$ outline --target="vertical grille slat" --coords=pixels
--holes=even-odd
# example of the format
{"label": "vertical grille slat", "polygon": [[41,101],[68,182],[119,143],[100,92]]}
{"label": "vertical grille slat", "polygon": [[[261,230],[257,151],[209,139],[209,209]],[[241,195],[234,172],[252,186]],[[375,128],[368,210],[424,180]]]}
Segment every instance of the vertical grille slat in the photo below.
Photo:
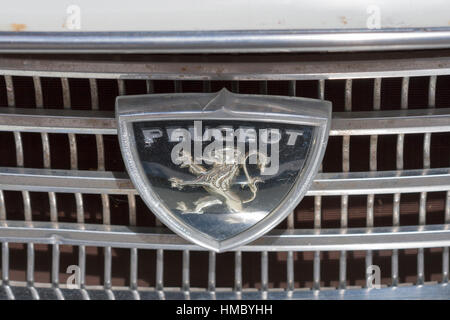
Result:
{"label": "vertical grille slat", "polygon": [[[424,133],[423,152],[423,169],[430,169],[430,153],[431,137],[431,133]],[[424,263],[424,251],[421,247],[418,251],[417,264],[417,284],[420,285],[424,284],[425,278]],[[419,215],[419,225],[425,225],[426,221],[426,216],[427,192],[420,192]],[[432,75],[429,79],[428,98],[428,108],[435,108],[436,81],[436,77]]]}
{"label": "vertical grille slat", "polygon": [[53,244],[52,247],[52,257],[51,278],[52,286],[55,291],[58,300],[64,300],[64,297],[59,287],[60,283],[59,284],[60,264],[60,245],[58,244]]}
{"label": "vertical grille slat", "polygon": [[35,259],[35,252],[34,245],[33,243],[29,243],[28,245],[27,243],[27,266],[26,277],[27,285],[31,293],[33,299],[35,300],[39,300],[40,298],[39,294],[35,287],[34,286],[34,281]]}
{"label": "vertical grille slat", "polygon": [[164,289],[163,279],[164,275],[164,252],[161,248],[156,251],[156,290],[159,292],[160,296]]}
{"label": "vertical grille slat", "polygon": [[[404,134],[399,134],[397,137],[396,162],[396,166],[397,170],[403,170],[403,163],[404,141]],[[398,271],[399,267],[398,256],[398,250],[394,248],[392,255],[392,262],[391,266],[392,272],[392,285],[397,287],[398,283]],[[394,193],[393,212],[393,225],[396,226],[400,224],[400,205],[401,197],[400,193]],[[409,77],[405,77],[402,79],[401,94],[401,109],[407,109],[408,103]]]}
{"label": "vertical grille slat", "polygon": [[[342,142],[342,172],[350,172],[350,136],[344,134]],[[346,274],[347,272],[347,251],[341,251],[339,261],[339,289],[345,289],[347,280]],[[341,198],[341,228],[347,228],[348,222],[348,195],[342,195]],[[345,106],[344,104],[345,111],[350,112],[352,109],[352,80],[348,78],[345,82]]]}
{"label": "vertical grille slat", "polygon": [[84,223],[85,212],[84,211],[83,197],[81,193],[75,193],[76,208],[77,218],[77,222],[80,223]]}
{"label": "vertical grille slat", "polygon": [[[43,164],[45,169],[51,169],[51,154],[50,148],[49,137],[47,132],[41,132],[41,137],[43,152]],[[43,94],[42,89],[41,78],[37,76],[33,76],[33,80],[35,99],[35,104],[37,109],[43,109],[44,105],[43,104]],[[57,221],[57,216],[56,195],[53,191],[48,193],[50,208],[50,217],[51,221]]]}
{"label": "vertical grille slat", "polygon": [[[130,254],[130,288],[133,292],[134,299],[141,299],[138,290],[137,292],[138,286],[138,248],[132,248]],[[129,216],[129,222],[130,226],[136,226],[136,199],[134,194],[128,194]]]}
{"label": "vertical grille slat", "polygon": [[190,291],[190,251],[188,250],[183,250],[182,257],[182,289],[184,293],[188,296]]}
{"label": "vertical grille slat", "polygon": [[288,292],[290,292],[294,291],[295,285],[295,281],[294,262],[294,252],[292,251],[288,251],[287,256],[287,288]]}
{"label": "vertical grille slat", "polygon": [[238,296],[242,293],[242,252],[240,251],[236,251],[234,257],[235,268],[234,269],[234,289],[235,291]]}
{"label": "vertical grille slat", "polygon": [[208,261],[208,291],[214,294],[216,290],[216,253],[212,251],[209,252]]}
{"label": "vertical grille slat", "polygon": [[105,291],[106,291],[108,299],[113,300],[115,299],[114,294],[112,290],[111,291],[112,285],[111,275],[112,273],[112,248],[108,246],[104,248],[104,271],[103,276],[104,274],[104,283],[103,283]]}
{"label": "vertical grille slat", "polygon": [[136,291],[138,286],[137,279],[137,273],[138,253],[137,248],[134,248],[130,249],[130,289],[134,291]]}
{"label": "vertical grille slat", "polygon": [[[377,171],[377,165],[378,135],[370,135],[370,148],[369,171]],[[367,207],[366,225],[369,229],[374,226],[374,210],[375,194],[367,194]],[[380,110],[381,102],[381,79],[379,78],[374,79],[373,98],[373,110],[378,111]],[[366,277],[369,277],[370,275],[368,271],[373,264],[373,254],[371,250],[368,250],[366,253],[365,265],[366,271]]]}
{"label": "vertical grille slat", "polygon": [[[108,297],[110,299],[114,299],[113,293],[111,290],[111,285],[112,287],[111,280],[112,258],[112,248],[108,246],[104,248],[104,286],[107,291]],[[106,194],[101,195],[102,202],[103,214],[103,224],[110,225],[110,207],[109,196]]]}
{"label": "vertical grille slat", "polygon": [[6,220],[6,211],[5,200],[3,190],[0,190],[0,221],[2,221]]}
{"label": "vertical grille slat", "polygon": [[[295,281],[294,258],[294,252],[290,251],[287,254],[286,269],[287,275],[286,279],[287,289],[289,291],[293,291],[295,286]],[[295,227],[295,210],[287,216],[287,228],[290,229],[294,229]],[[296,81],[289,81],[289,96],[296,96]]]}
{"label": "vertical grille slat", "polygon": [[267,292],[268,290],[268,280],[269,282],[268,274],[269,272],[268,267],[269,269],[268,253],[267,251],[263,251],[262,253],[261,251],[261,291],[263,292]]}
{"label": "vertical grille slat", "polygon": [[86,289],[85,290],[86,280],[86,247],[83,245],[78,247],[78,265],[80,273],[80,287],[83,299],[85,300],[89,300],[89,296]]}
{"label": "vertical grille slat", "polygon": [[[103,141],[103,135],[98,134],[96,135],[97,157],[97,170],[105,170],[104,146]],[[89,79],[90,86],[91,102],[91,106],[92,110],[99,110],[98,90],[97,85],[96,79]]]}
{"label": "vertical grille slat", "polygon": [[[261,272],[261,290],[263,294],[263,298],[267,297],[268,286],[269,276],[269,268],[268,253],[267,251],[263,251],[262,253],[261,251],[261,266],[260,264]],[[267,81],[260,81],[259,84],[259,93],[262,95],[267,95],[268,93],[268,85]]]}
{"label": "vertical grille slat", "polygon": [[5,289],[8,299],[12,300],[16,299],[9,285],[9,249],[8,242],[2,242],[2,285]]}
{"label": "vertical grille slat", "polygon": [[[77,143],[75,134],[71,133],[68,134],[70,153],[70,166],[72,170],[77,170],[78,168],[78,156]],[[67,78],[61,78],[62,91],[63,101],[63,105],[64,109],[71,109],[71,100],[69,82]]]}
{"label": "vertical grille slat", "polygon": [[[449,254],[449,247],[445,247],[443,250],[442,259],[443,260],[442,267],[442,282],[444,283],[448,283],[449,281],[449,263],[450,265],[449,259],[450,255]],[[445,210],[445,223],[450,223],[450,191],[448,191],[447,194]]]}
{"label": "vertical grille slat", "polygon": [[[44,162],[44,168],[48,169],[51,167],[50,156],[50,146],[48,136],[48,134],[44,132],[41,135],[42,142],[43,146]],[[50,208],[50,215],[51,221],[56,221],[57,219],[57,203],[56,196],[55,192],[50,192],[48,193]],[[80,215],[82,214],[80,211]]]}
{"label": "vertical grille slat", "polygon": [[[313,265],[313,290],[320,290],[321,268],[320,252],[316,251],[314,254]],[[322,213],[322,196],[314,196],[314,229],[321,229]],[[318,99],[325,99],[325,80],[318,80]],[[321,164],[317,172],[322,172],[323,168],[323,164]]]}

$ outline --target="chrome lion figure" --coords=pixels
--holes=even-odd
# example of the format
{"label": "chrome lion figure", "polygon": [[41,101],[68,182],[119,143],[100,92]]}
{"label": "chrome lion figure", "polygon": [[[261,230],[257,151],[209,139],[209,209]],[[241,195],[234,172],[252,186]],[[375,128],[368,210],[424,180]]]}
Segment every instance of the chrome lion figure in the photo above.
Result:
{"label": "chrome lion figure", "polygon": [[[257,166],[261,173],[263,173],[270,160],[267,156],[258,151],[253,151],[243,154],[237,149],[233,148],[224,148],[211,152],[208,156],[201,159],[212,165],[208,169],[201,165],[194,163],[190,154],[186,152],[182,152],[179,158],[182,162],[180,168],[189,168],[189,172],[197,176],[195,179],[186,181],[175,177],[170,178],[171,186],[180,190],[186,187],[202,187],[210,194],[195,201],[193,208],[189,208],[183,201],[177,203],[177,209],[183,213],[202,214],[204,209],[211,206],[223,204],[227,206],[231,212],[241,212],[243,204],[253,201],[256,197],[258,189],[257,184],[264,181],[259,178],[254,178],[249,175],[246,164],[249,157],[255,155],[257,159]],[[234,192],[230,188],[235,183],[235,179],[239,175],[241,168],[246,176],[246,182],[241,185],[242,188],[248,187],[253,194],[249,199],[243,200]]]}

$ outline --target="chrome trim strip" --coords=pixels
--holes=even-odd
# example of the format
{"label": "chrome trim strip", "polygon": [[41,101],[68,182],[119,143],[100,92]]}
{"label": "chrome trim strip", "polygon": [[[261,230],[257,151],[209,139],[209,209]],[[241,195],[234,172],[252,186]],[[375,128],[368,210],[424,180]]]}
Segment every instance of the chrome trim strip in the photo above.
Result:
{"label": "chrome trim strip", "polygon": [[[310,229],[274,230],[251,243],[234,250],[245,251],[326,251],[373,250],[443,247],[450,246],[450,225],[446,224],[435,224],[437,225],[389,227],[334,229],[324,229],[318,230]],[[48,222],[0,221],[0,241],[14,243],[39,243],[46,244],[124,248],[178,250],[188,250],[203,251],[207,249],[196,245],[172,233],[168,229],[120,226],[110,226],[97,224],[56,223]]]}
{"label": "chrome trim strip", "polygon": [[0,167],[0,185],[3,190],[24,190],[40,192],[54,192],[90,194],[123,194],[136,193],[131,181],[126,173],[119,172],[103,171],[44,169],[18,168],[14,167]]}
{"label": "chrome trim strip", "polygon": [[333,113],[330,135],[370,135],[397,134],[444,132],[450,131],[450,108],[441,108],[439,109],[414,109],[402,110],[380,111],[354,112],[337,112]]}
{"label": "chrome trim strip", "polygon": [[[357,172],[339,173],[318,173],[307,195],[354,195],[379,194],[433,192],[450,190],[450,168],[435,168],[429,169],[386,171]],[[42,169],[7,167],[0,167],[0,186],[2,190],[46,192],[101,194],[135,194],[136,190],[125,172],[74,170]]]}
{"label": "chrome trim strip", "polygon": [[[432,282],[419,286],[414,286],[408,285],[396,287],[383,287],[379,289],[366,289],[354,288],[342,290],[332,290],[336,288],[330,288],[330,290],[298,290],[288,291],[277,289],[270,289],[266,292],[256,290],[248,289],[238,292],[220,288],[213,292],[209,292],[202,288],[193,288],[189,293],[189,299],[196,300],[217,299],[221,300],[240,299],[248,299],[252,300],[263,299],[274,300],[309,299],[317,300],[321,299],[330,300],[359,300],[372,299],[376,300],[397,299],[419,300],[422,299],[437,300],[450,298],[450,286],[447,284],[440,284]],[[174,299],[179,300],[186,299],[186,295],[178,288],[168,288],[163,291],[156,290],[152,287],[138,287],[138,294],[142,300]],[[53,291],[54,289],[45,284],[36,283],[35,291],[36,290],[47,299],[55,299]],[[79,299],[83,295],[83,291],[71,289],[61,288],[61,292],[66,300]],[[24,288],[25,284],[14,280],[9,288],[21,294],[16,294],[18,299],[30,298],[26,291],[18,290]],[[127,299],[132,299],[132,293],[124,287],[111,287],[114,295]],[[103,288],[96,286],[90,286],[85,289],[80,289],[93,294],[96,297],[108,296],[106,292]],[[5,298],[5,286],[0,286],[0,299]]]}
{"label": "chrome trim strip", "polygon": [[39,108],[35,109],[27,108],[12,108],[0,107],[0,130],[5,131],[35,132],[58,133],[102,134],[117,134],[116,123],[113,112],[97,111],[86,111],[67,109],[45,109]]}
{"label": "chrome trim strip", "polygon": [[[424,133],[450,132],[450,108],[424,108],[420,109],[356,112],[336,112],[332,114],[332,120],[330,132],[331,136],[352,135],[368,135]],[[117,124],[113,112],[96,110],[92,111],[48,109],[12,108],[0,107],[0,131],[60,133],[99,134],[117,134]]]}
{"label": "chrome trim strip", "polygon": [[306,195],[357,195],[378,194],[405,193],[444,191],[450,189],[450,168],[437,168],[435,169],[401,170],[393,171],[347,172],[349,173],[321,173],[317,175],[312,187]]}
{"label": "chrome trim strip", "polygon": [[18,53],[22,52],[31,53],[125,53],[213,53],[288,52],[328,52],[400,50],[450,48],[450,27],[417,29],[416,28],[371,30],[363,29],[291,30],[247,30],[225,31],[161,31],[139,32],[0,32],[0,52]]}
{"label": "chrome trim strip", "polygon": [[360,53],[355,52],[351,55],[335,53],[321,55],[313,54],[239,55],[178,55],[130,56],[126,55],[106,56],[89,56],[56,55],[49,59],[44,55],[14,55],[4,54],[0,55],[0,75],[81,78],[115,79],[178,80],[307,80],[403,77],[408,77],[439,75],[446,75],[450,73],[450,59],[448,51],[412,52],[406,58],[404,52]]}

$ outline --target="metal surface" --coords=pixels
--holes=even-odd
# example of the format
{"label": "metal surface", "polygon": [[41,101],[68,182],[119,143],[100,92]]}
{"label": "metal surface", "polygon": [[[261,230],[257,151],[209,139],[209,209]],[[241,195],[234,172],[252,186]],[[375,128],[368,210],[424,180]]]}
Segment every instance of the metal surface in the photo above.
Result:
{"label": "metal surface", "polygon": [[[450,189],[450,168],[438,168],[434,169],[391,171],[335,173],[318,173],[306,195],[362,195],[370,193],[375,194],[386,194],[398,192],[408,193],[444,191]],[[37,169],[4,167],[0,167],[0,175],[3,190],[25,190],[39,192],[59,192],[72,193],[77,192],[91,194],[125,194],[136,193],[134,186],[126,174],[122,172],[77,170]]]}
{"label": "metal surface", "polygon": [[412,28],[373,30],[362,29],[350,30],[257,30],[217,31],[183,31],[169,32],[165,31],[141,32],[0,32],[0,52],[17,53],[29,52],[38,53],[154,53],[217,53],[306,52],[372,51],[430,49],[450,48],[450,32],[448,27],[437,28],[417,29]]}
{"label": "metal surface", "polygon": [[42,109],[38,108],[34,109],[28,108],[0,108],[0,129],[8,131],[33,132],[58,133],[97,134],[117,134],[116,123],[113,112],[103,111],[93,111]]}
{"label": "metal surface", "polygon": [[[386,287],[378,289],[363,289],[329,290],[314,291],[308,290],[296,290],[292,292],[288,292],[281,290],[270,290],[266,292],[251,290],[241,292],[237,291],[218,290],[213,292],[199,291],[193,291],[189,292],[189,298],[193,300],[218,299],[219,300],[247,300],[268,299],[266,300],[296,299],[319,300],[319,299],[334,300],[363,300],[367,299],[380,300],[394,299],[415,300],[425,299],[428,300],[447,300],[450,293],[450,287],[446,284],[441,284],[432,283],[421,286]],[[44,296],[48,299],[56,299],[54,289],[44,286],[29,288],[24,287],[23,283],[14,283],[14,286],[0,286],[0,299],[32,299],[31,290],[36,290],[40,295]],[[169,288],[164,291],[154,291],[153,288],[139,288],[138,292],[140,299],[171,299],[180,300],[186,298],[186,294],[176,289]],[[94,299],[107,300],[108,296],[107,292],[97,286],[84,291]],[[112,291],[116,296],[126,300],[132,300],[136,297],[125,287],[115,287]],[[66,289],[61,289],[64,298],[68,300],[75,300],[84,299],[83,295],[78,290]]]}
{"label": "metal surface", "polygon": [[0,56],[0,74],[5,75],[78,78],[118,79],[179,80],[305,80],[338,79],[385,78],[409,76],[411,77],[437,75],[446,75],[450,73],[450,63],[449,50],[431,50],[429,51],[412,51],[406,58],[404,52],[361,53],[343,54],[284,54],[262,55],[258,54],[236,55],[156,55],[152,56],[144,55],[52,55],[52,59],[48,59],[48,55],[18,55],[4,54]]}
{"label": "metal surface", "polygon": [[[319,231],[310,229],[282,230],[274,230],[251,243],[240,247],[236,252],[271,251],[313,251],[372,250],[444,247],[450,245],[450,228],[448,224],[438,225],[394,227],[323,229]],[[42,243],[46,244],[126,248],[205,251],[206,249],[192,243],[165,229],[136,227],[62,223],[9,221],[0,222],[0,238],[2,242],[27,243]],[[188,259],[185,253],[183,259]],[[187,266],[187,260],[183,265]]]}
{"label": "metal surface", "polygon": [[[450,131],[450,108],[428,109],[423,108],[410,110],[392,110],[357,112],[333,112],[330,132],[330,136],[353,135],[367,135],[372,134],[381,135],[392,134],[433,133]],[[0,108],[0,130],[5,131],[61,133],[94,134],[98,135],[109,134],[117,134],[117,124],[113,113],[109,111],[91,111],[48,109],[14,108]]]}

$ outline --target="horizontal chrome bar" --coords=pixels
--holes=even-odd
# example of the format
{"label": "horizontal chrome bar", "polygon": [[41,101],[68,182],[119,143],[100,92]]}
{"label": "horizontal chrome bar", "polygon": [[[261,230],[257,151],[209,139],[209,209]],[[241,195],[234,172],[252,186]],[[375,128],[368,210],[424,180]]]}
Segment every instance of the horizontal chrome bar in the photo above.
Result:
{"label": "horizontal chrome bar", "polygon": [[379,194],[404,193],[429,192],[450,190],[450,168],[438,168],[434,169],[403,170],[395,171],[381,171],[359,172],[337,173],[319,173],[313,183],[312,188],[308,191],[307,195],[354,195]]}
{"label": "horizontal chrome bar", "polygon": [[[422,299],[431,300],[450,299],[450,285],[432,282],[419,286],[408,285],[402,286],[366,289],[354,288],[342,290],[317,290],[296,290],[288,291],[270,288],[266,293],[258,290],[244,289],[238,293],[227,288],[218,288],[213,292],[209,292],[202,288],[192,288],[189,294],[189,299],[196,300],[216,299],[221,300],[238,299],[249,300],[269,299],[267,300],[301,299],[352,300],[375,299],[373,300],[399,299],[418,300]],[[186,294],[179,288],[165,288],[164,291],[158,291],[151,287],[139,287],[138,292],[141,300],[159,300],[162,296],[166,299],[171,300],[181,300],[186,299]],[[14,281],[10,287],[18,300],[27,299],[31,299],[31,289],[26,287],[26,283],[22,283]],[[34,288],[38,291],[39,295],[51,300],[56,299],[55,289],[50,287],[46,284],[36,283]],[[87,293],[94,299],[107,299],[107,293],[102,286],[86,286]],[[82,299],[82,291],[75,289],[67,289],[62,284],[60,289],[63,295],[65,300]],[[125,287],[112,287],[114,296],[123,299],[133,299],[133,292]],[[0,300],[7,298],[4,287],[0,286]]]}
{"label": "horizontal chrome bar", "polygon": [[[351,299],[349,300],[378,299],[435,299],[437,300],[450,298],[450,286],[447,284],[437,284],[435,281],[421,286],[416,286],[408,285],[397,287],[383,287],[379,289],[366,289],[354,288],[342,290],[316,290],[296,290],[288,291],[277,289],[270,289],[266,292],[252,289],[244,289],[239,292],[229,290],[229,288],[218,288],[213,292],[209,292],[202,288],[192,288],[189,294],[189,299],[194,300],[201,300],[212,299],[227,300],[234,299],[253,300],[266,299],[270,300],[299,299],[315,299],[340,300]],[[169,300],[181,300],[186,299],[186,294],[179,288],[165,288],[164,291],[158,291],[151,287],[139,287],[138,292],[141,300],[157,300],[163,298]],[[28,300],[32,298],[31,288],[26,287],[26,283],[15,281],[9,287],[14,293],[17,300]],[[49,300],[56,300],[56,296],[55,289],[44,283],[36,283],[33,288],[42,296]],[[86,286],[85,292],[93,299],[107,299],[107,293],[102,286]],[[62,284],[60,290],[63,295],[65,300],[81,299],[83,296],[83,291],[76,289],[67,289]],[[112,288],[114,296],[129,300],[134,299],[133,293],[129,288],[116,286]],[[0,285],[0,300],[7,299],[5,288]]]}
{"label": "horizontal chrome bar", "polygon": [[25,190],[39,192],[83,193],[92,194],[122,194],[137,193],[133,185],[127,174],[123,173],[107,171],[96,171],[37,169],[6,167],[0,167],[0,188],[4,190]]}
{"label": "horizontal chrome bar", "polygon": [[[353,195],[376,194],[405,193],[446,191],[450,189],[450,168],[437,168],[431,169],[388,171],[356,172],[340,173],[318,173],[307,195]],[[124,194],[137,193],[127,174],[122,172],[100,171],[74,170],[40,169],[9,167],[0,167],[0,186],[2,190],[46,192],[103,194]]]}
{"label": "horizontal chrome bar", "polygon": [[338,29],[330,30],[248,30],[226,31],[161,31],[139,32],[0,32],[0,52],[77,53],[223,53],[276,52],[328,52],[351,51],[376,51],[450,48],[450,33],[449,28],[441,28],[415,29],[394,29],[372,30],[363,29],[347,30]]}
{"label": "horizontal chrome bar", "polygon": [[[381,135],[385,134],[450,132],[450,108],[426,108],[422,109],[357,112],[334,112],[329,135],[369,135],[374,134]],[[103,111],[85,111],[65,109],[47,109],[13,108],[0,107],[0,131],[40,132],[57,133],[102,134],[117,134],[117,125],[113,112]]]}
{"label": "horizontal chrome bar", "polygon": [[[248,245],[239,248],[240,251],[330,251],[353,250],[379,250],[417,248],[443,247],[450,246],[450,225],[446,224],[435,225],[390,227],[360,228],[338,229],[322,229],[318,230],[310,229],[274,230]],[[96,224],[54,223],[48,222],[2,221],[0,225],[0,241],[12,243],[33,243],[66,245],[148,249],[181,250],[207,250],[184,239],[164,228],[149,228],[125,226],[115,226]]]}
{"label": "horizontal chrome bar", "polygon": [[401,110],[379,111],[357,112],[337,112],[333,113],[330,135],[372,135],[422,133],[445,132],[450,132],[450,108],[414,109]]}
{"label": "horizontal chrome bar", "polygon": [[115,56],[90,56],[52,55],[51,60],[45,55],[0,55],[0,75],[108,79],[200,80],[307,80],[406,77],[442,75],[450,75],[450,61],[449,52],[413,52],[407,55],[403,52],[362,53],[321,55],[313,54],[242,55],[197,55]]}
{"label": "horizontal chrome bar", "polygon": [[12,108],[0,107],[0,130],[5,131],[36,132],[59,133],[101,134],[117,134],[116,123],[113,112],[97,111],[85,111],[68,109],[16,108]]}

